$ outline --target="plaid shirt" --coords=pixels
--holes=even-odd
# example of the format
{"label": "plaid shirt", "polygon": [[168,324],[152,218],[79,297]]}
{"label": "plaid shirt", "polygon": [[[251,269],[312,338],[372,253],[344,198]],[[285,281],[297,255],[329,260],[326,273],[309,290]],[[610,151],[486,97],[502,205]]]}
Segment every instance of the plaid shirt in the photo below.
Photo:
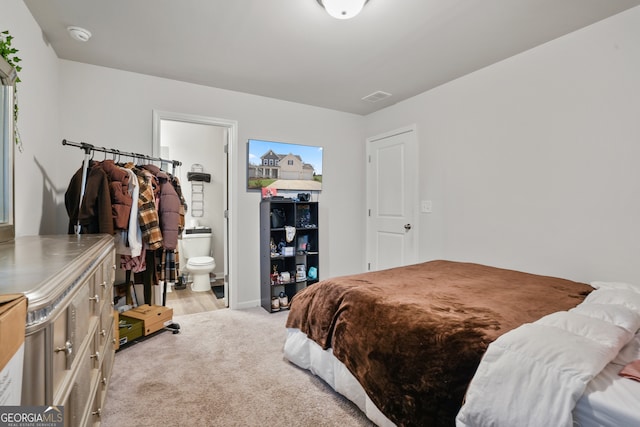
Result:
{"label": "plaid shirt", "polygon": [[138,177],[140,188],[138,203],[138,217],[143,239],[149,246],[149,248],[153,250],[161,248],[163,243],[161,230],[159,224],[159,219],[156,207],[153,187],[150,181],[151,177],[136,170]]}
{"label": "plaid shirt", "polygon": [[167,283],[175,283],[179,274],[179,270],[178,253],[173,250],[163,250],[155,251],[157,272],[158,279]]}

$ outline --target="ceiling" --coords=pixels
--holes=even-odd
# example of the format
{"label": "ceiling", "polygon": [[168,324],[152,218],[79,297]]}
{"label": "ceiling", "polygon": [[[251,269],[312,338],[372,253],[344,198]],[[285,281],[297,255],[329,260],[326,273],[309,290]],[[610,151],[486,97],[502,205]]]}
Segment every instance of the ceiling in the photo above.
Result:
{"label": "ceiling", "polygon": [[[370,0],[360,15],[350,20],[338,20],[330,17],[315,0],[24,0],[58,56],[63,59],[237,91],[363,115],[373,112],[640,4],[640,0]],[[81,26],[93,34],[86,44],[72,39],[65,30],[69,26]],[[377,91],[389,92],[391,97],[372,103],[361,99]]]}

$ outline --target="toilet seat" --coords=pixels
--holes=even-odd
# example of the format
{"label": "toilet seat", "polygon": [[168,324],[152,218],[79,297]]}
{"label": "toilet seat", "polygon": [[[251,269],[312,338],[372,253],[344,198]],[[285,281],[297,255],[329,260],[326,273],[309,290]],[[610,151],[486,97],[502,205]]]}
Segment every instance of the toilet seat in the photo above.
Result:
{"label": "toilet seat", "polygon": [[214,258],[213,257],[206,256],[202,256],[198,257],[189,258],[186,265],[199,266],[205,266],[210,264],[214,262]]}
{"label": "toilet seat", "polygon": [[199,257],[188,258],[185,270],[190,273],[192,280],[191,287],[192,291],[198,292],[211,290],[210,277],[210,273],[212,273],[216,265],[214,258],[209,256],[197,256]]}

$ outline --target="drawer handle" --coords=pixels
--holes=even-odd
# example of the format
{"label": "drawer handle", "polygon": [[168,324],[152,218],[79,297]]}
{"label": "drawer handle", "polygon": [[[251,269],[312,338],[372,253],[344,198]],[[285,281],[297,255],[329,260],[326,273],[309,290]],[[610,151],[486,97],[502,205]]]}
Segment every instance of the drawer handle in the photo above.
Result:
{"label": "drawer handle", "polygon": [[92,412],[91,414],[98,417],[99,419],[101,415],[101,408],[96,409],[98,410]]}
{"label": "drawer handle", "polygon": [[107,384],[107,378],[105,377],[103,377],[101,381],[102,384],[105,385]]}
{"label": "drawer handle", "polygon": [[100,331],[100,335],[104,337],[105,335],[106,337],[106,331],[107,330],[103,329]]}
{"label": "drawer handle", "polygon": [[93,358],[98,359],[100,355],[101,354],[97,351],[94,353],[96,354],[90,355],[90,358]]}
{"label": "drawer handle", "polygon": [[89,300],[94,301],[99,304],[100,298],[97,294],[93,297],[90,297]]}
{"label": "drawer handle", "polygon": [[55,350],[56,353],[64,351],[68,357],[69,356],[72,354],[73,345],[72,342],[68,341],[67,340],[64,346],[65,347],[57,347]]}

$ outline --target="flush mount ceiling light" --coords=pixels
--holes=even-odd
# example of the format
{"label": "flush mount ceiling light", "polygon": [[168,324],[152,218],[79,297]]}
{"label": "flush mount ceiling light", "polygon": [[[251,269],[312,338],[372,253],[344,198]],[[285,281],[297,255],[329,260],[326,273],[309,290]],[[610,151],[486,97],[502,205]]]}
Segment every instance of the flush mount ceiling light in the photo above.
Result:
{"label": "flush mount ceiling light", "polygon": [[337,19],[349,19],[354,17],[359,14],[368,0],[316,0],[322,6],[323,6],[329,15]]}
{"label": "flush mount ceiling light", "polygon": [[85,42],[89,40],[92,34],[87,30],[83,28],[74,26],[68,26],[67,30],[72,38],[78,41]]}

